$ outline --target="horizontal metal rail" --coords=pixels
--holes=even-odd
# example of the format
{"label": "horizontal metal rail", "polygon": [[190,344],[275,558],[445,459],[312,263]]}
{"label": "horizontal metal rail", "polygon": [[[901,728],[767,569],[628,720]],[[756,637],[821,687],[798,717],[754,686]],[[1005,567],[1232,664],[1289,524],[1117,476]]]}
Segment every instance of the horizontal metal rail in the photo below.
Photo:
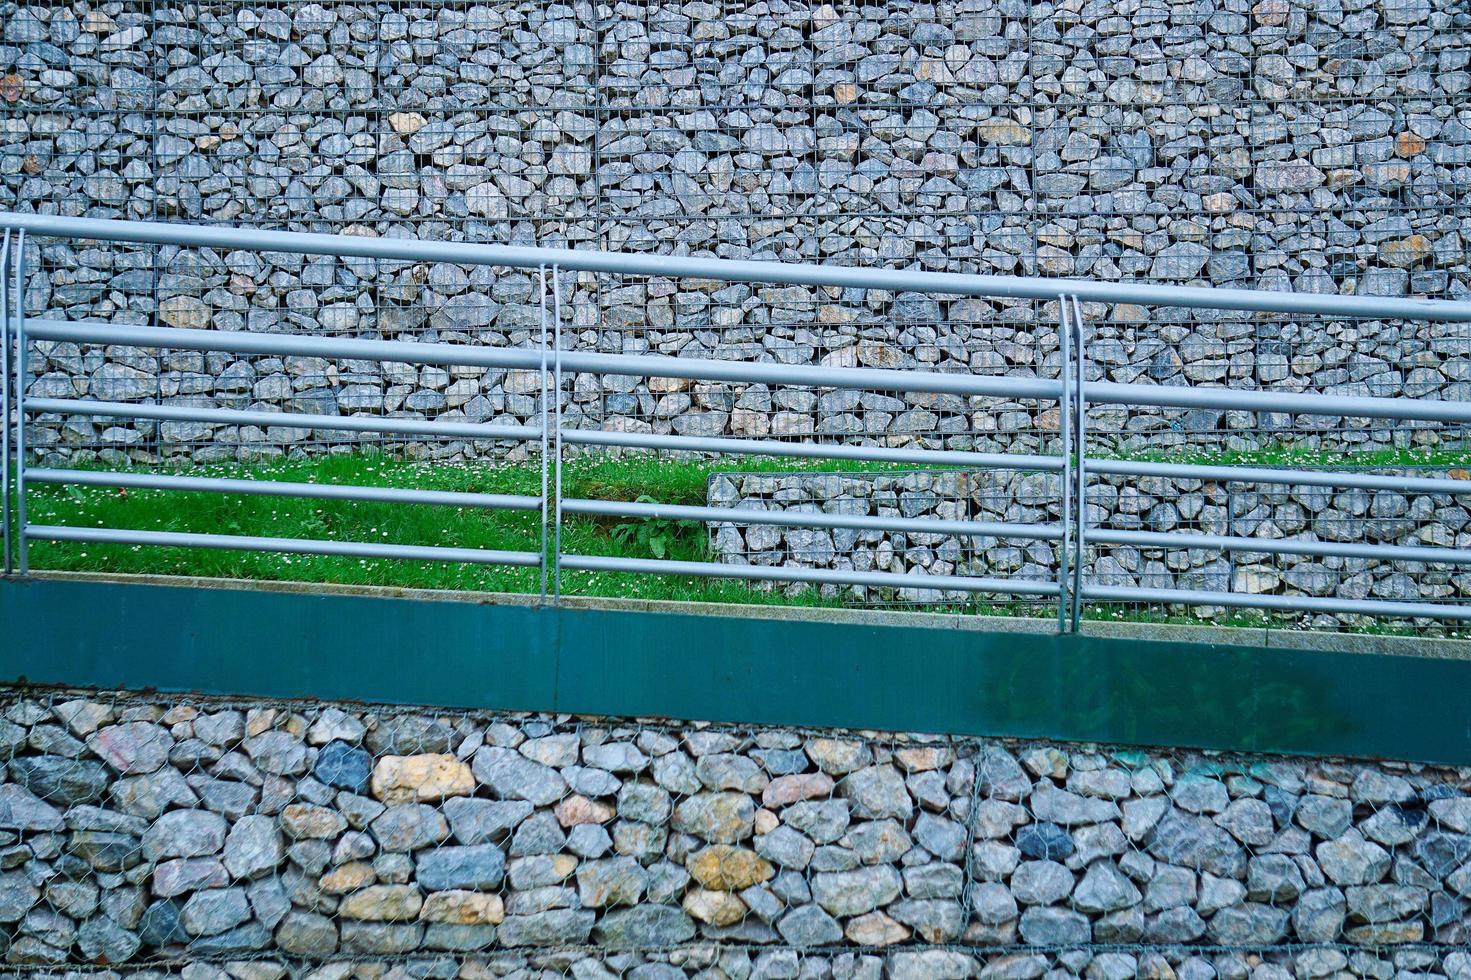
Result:
{"label": "horizontal metal rail", "polygon": [[660,451],[752,455],[814,459],[907,463],[929,466],[951,466],[1032,471],[1059,471],[1062,467],[1057,458],[1018,454],[983,453],[954,450],[940,450],[825,444],[776,440],[756,440],[719,437],[697,437],[572,428],[563,430],[563,442],[580,445],[619,447]]}
{"label": "horizontal metal rail", "polygon": [[1471,494],[1471,480],[1401,476],[1326,470],[1320,471],[1295,468],[1277,468],[1136,461],[1089,457],[1089,472],[1109,475],[1191,479],[1207,482],[1311,486],[1329,488],[1380,490],[1433,494]]}
{"label": "horizontal metal rail", "polygon": [[46,484],[75,485],[281,497],[514,510],[538,510],[542,499],[537,496],[422,490],[406,488],[344,485],[280,481],[192,477],[175,475],[41,468],[28,468],[27,475],[33,481]]}
{"label": "horizontal metal rail", "polygon": [[251,425],[263,428],[275,427],[496,440],[530,440],[539,438],[540,428],[364,415],[331,415],[216,408],[201,406],[93,401],[76,399],[28,398],[25,404],[28,412],[144,419],[159,421],[194,422],[218,426]]}
{"label": "horizontal metal rail", "polygon": [[1084,585],[1083,594],[1086,600],[1136,603],[1140,602],[1180,606],[1246,608],[1293,612],[1304,612],[1375,617],[1471,620],[1471,606],[1397,600],[1379,600],[1197,590],[1184,590],[1095,585]]}
{"label": "horizontal metal rail", "polygon": [[956,576],[834,570],[795,566],[766,566],[563,554],[560,559],[563,569],[606,572],[621,572],[816,584],[847,585],[1038,596],[1056,596],[1059,588],[1055,582],[1015,578],[1003,579]]}
{"label": "horizontal metal rail", "polygon": [[[541,355],[537,348],[500,348],[455,344],[316,337],[299,335],[102,324],[86,321],[33,320],[28,323],[28,333],[33,339],[209,351],[398,362],[444,366],[469,366],[507,370],[540,371]],[[1057,396],[1058,383],[1041,379],[974,376],[969,374],[860,368],[841,368],[652,355],[629,355],[563,351],[560,356],[564,372],[667,377],[702,380],[1048,400]]]}
{"label": "horizontal metal rail", "polygon": [[269,230],[0,212],[0,226],[29,231],[31,235],[154,244],[354,257],[413,262],[438,262],[532,269],[557,266],[565,270],[612,274],[937,293],[1055,302],[1060,293],[1076,296],[1079,301],[1365,318],[1399,318],[1471,323],[1471,303],[1394,297],[1351,296],[1034,277],[1018,277],[624,253],[276,231]]}
{"label": "horizontal metal rail", "polygon": [[[561,352],[563,370],[611,375],[650,376],[748,383],[994,397],[1016,400],[1060,400],[1062,381],[935,372],[791,365],[664,356]],[[167,348],[531,370],[541,367],[539,350],[412,342],[310,337],[297,335],[216,331],[41,320],[28,323],[28,334],[35,339]],[[1257,390],[1088,382],[1082,385],[1088,403],[1265,412],[1332,417],[1353,417],[1471,423],[1471,403],[1438,400],[1276,392]]]}
{"label": "horizontal metal rail", "polygon": [[654,503],[567,498],[562,501],[562,512],[598,516],[622,516],[743,525],[754,524],[830,529],[872,530],[1054,541],[1062,538],[1058,525],[971,521],[842,514],[788,509],[767,510],[739,507],[713,507]]}
{"label": "horizontal metal rail", "polygon": [[535,553],[432,546],[416,546],[359,542],[178,532],[169,532],[45,525],[28,525],[24,531],[25,537],[36,540],[65,541],[121,545],[196,548],[325,556],[396,559],[439,562],[534,567],[541,565],[541,556]]}
{"label": "horizontal metal rail", "polygon": [[[31,467],[26,464],[25,425],[17,427],[17,500],[20,570],[26,572],[24,541],[42,540],[540,567],[544,597],[560,595],[561,571],[644,574],[1041,598],[1072,604],[1074,630],[1080,600],[1460,621],[1471,620],[1469,604],[1089,584],[1082,576],[1089,547],[1111,546],[1469,566],[1471,548],[1098,528],[1088,523],[1088,483],[1101,477],[1150,478],[1459,496],[1471,494],[1471,480],[1366,472],[1101,459],[1088,456],[1085,405],[1107,405],[1471,424],[1471,402],[1414,398],[1088,381],[1086,302],[1342,317],[1471,322],[1471,303],[804,265],[423,241],[0,213],[0,226],[40,236],[373,258],[393,262],[442,262],[538,270],[541,280],[541,346],[525,348],[24,319],[24,267],[16,266],[14,319],[22,360],[15,369],[17,419],[56,415],[473,440],[511,440],[540,443],[542,487],[538,496]],[[610,274],[934,293],[1057,303],[1078,362],[1056,379],[934,370],[900,370],[562,350],[562,269]],[[198,405],[25,397],[25,352],[30,341],[475,367],[538,374],[540,426],[365,414],[333,415]],[[563,427],[563,373],[687,379],[700,382],[938,394],[1013,402],[1054,402],[1078,412],[1070,428],[1059,427],[1056,455],[1013,454],[901,445],[842,445],[772,438],[748,439]],[[562,497],[562,444],[667,452],[763,456],[1067,474],[1054,490],[1063,523],[976,520],[838,513],[807,507],[764,509]],[[24,481],[44,483],[541,512],[541,547],[536,552],[26,524]],[[808,567],[790,543],[791,566],[561,554],[562,514],[582,516],[1010,539],[1059,545],[1061,576],[1047,579]]]}
{"label": "horizontal metal rail", "polygon": [[1091,528],[1088,536],[1092,542],[1171,550],[1191,549],[1273,554],[1374,559],[1388,561],[1405,561],[1441,564],[1471,564],[1471,549],[1460,549],[1328,541],[1312,541],[1290,538],[1263,538],[1178,532],[1156,532]]}

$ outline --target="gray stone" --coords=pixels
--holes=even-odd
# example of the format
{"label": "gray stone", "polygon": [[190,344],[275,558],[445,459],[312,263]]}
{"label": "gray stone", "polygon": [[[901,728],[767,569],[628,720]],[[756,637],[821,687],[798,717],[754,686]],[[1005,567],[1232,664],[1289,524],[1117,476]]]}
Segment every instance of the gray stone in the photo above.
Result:
{"label": "gray stone", "polygon": [[197,892],[185,903],[179,920],[186,933],[192,936],[213,936],[224,932],[247,921],[251,915],[244,888],[211,889]]}
{"label": "gray stone", "polygon": [[45,802],[23,786],[12,784],[0,785],[0,829],[27,831],[54,831],[64,829],[62,815],[54,806]]}
{"label": "gray stone", "polygon": [[372,758],[365,750],[350,745],[342,741],[330,741],[319,750],[313,764],[312,773],[315,778],[326,785],[345,789],[354,793],[365,793],[369,787],[373,764]]}
{"label": "gray stone", "polygon": [[173,739],[167,731],[156,725],[145,722],[130,722],[99,729],[87,738],[87,747],[121,774],[126,775],[149,773],[159,769],[167,762]]}
{"label": "gray stone", "polygon": [[455,838],[460,844],[473,845],[500,840],[532,814],[535,806],[525,801],[496,801],[452,796],[441,805]]}
{"label": "gray stone", "polygon": [[225,841],[223,861],[225,867],[235,878],[253,878],[276,868],[284,857],[284,845],[276,819],[260,815],[250,815],[241,818],[233,825]]}
{"label": "gray stone", "polygon": [[857,916],[887,904],[897,898],[903,888],[899,873],[887,864],[852,871],[820,873],[813,875],[811,885],[814,900],[832,915],[842,917]]}
{"label": "gray stone", "polygon": [[183,905],[175,899],[154,902],[145,910],[138,927],[139,940],[148,948],[163,948],[171,945],[187,943],[190,935],[184,930],[181,920]]}
{"label": "gray stone", "polygon": [[887,817],[908,818],[914,805],[905,786],[903,776],[892,766],[886,764],[859,769],[848,774],[838,783],[838,792],[849,800],[854,816],[866,819],[881,819]]}
{"label": "gray stone", "polygon": [[203,810],[176,810],[165,814],[158,818],[144,835],[141,843],[143,857],[151,861],[172,857],[198,857],[218,854],[224,846],[226,837],[226,823],[219,814]]}
{"label": "gray stone", "polygon": [[742,793],[721,792],[699,794],[681,802],[674,812],[673,825],[675,829],[714,843],[736,844],[751,835],[754,824],[756,807],[751,798]]}
{"label": "gray stone", "polygon": [[76,942],[78,951],[86,962],[110,964],[123,963],[133,958],[140,948],[141,943],[138,935],[123,927],[106,915],[90,918],[78,929]]}
{"label": "gray stone", "polygon": [[1349,830],[1337,839],[1319,844],[1315,852],[1318,862],[1324,873],[1329,879],[1340,886],[1372,884],[1382,879],[1390,868],[1390,856],[1384,849],[1367,840],[1356,830]]}
{"label": "gray stone", "polygon": [[777,922],[777,930],[789,944],[799,947],[809,947],[835,944],[843,941],[842,927],[823,909],[814,905],[802,905],[790,911]]}
{"label": "gray stone", "polygon": [[1256,903],[1250,902],[1220,910],[1210,919],[1209,934],[1213,941],[1226,945],[1269,945],[1280,941],[1286,933],[1289,914],[1287,910]]}
{"label": "gray stone", "polygon": [[651,946],[663,946],[686,942],[695,935],[694,922],[680,909],[670,906],[645,904],[631,908],[619,909],[606,914],[596,926],[594,934],[596,941],[613,950]]}
{"label": "gray stone", "polygon": [[569,909],[555,909],[530,915],[509,915],[498,928],[499,942],[507,947],[580,945],[587,942],[596,916],[594,912]]}
{"label": "gray stone", "polygon": [[1111,862],[1101,861],[1090,866],[1073,892],[1073,904],[1084,911],[1094,913],[1110,912],[1136,904],[1142,899],[1141,893]]}
{"label": "gray stone", "polygon": [[1230,835],[1205,817],[1172,811],[1163,818],[1147,838],[1147,851],[1161,861],[1226,877],[1237,877],[1245,872],[1246,854]]}
{"label": "gray stone", "polygon": [[1062,946],[1086,943],[1091,940],[1092,930],[1088,920],[1083,914],[1067,909],[1056,907],[1033,907],[1026,910],[1021,916],[1018,930],[1026,943],[1042,946]]}
{"label": "gray stone", "polygon": [[502,799],[524,800],[541,807],[556,802],[567,792],[566,782],[555,770],[531,761],[513,750],[490,746],[478,749],[473,757],[472,769],[476,779],[489,787]]}
{"label": "gray stone", "polygon": [[1025,825],[1016,831],[1016,845],[1022,854],[1030,858],[1055,861],[1064,859],[1074,853],[1075,845],[1071,836],[1064,829],[1053,823],[1043,822]]}
{"label": "gray stone", "polygon": [[54,756],[27,756],[12,759],[8,766],[11,779],[40,798],[64,807],[96,802],[105,794],[109,776],[106,768],[99,762]]}
{"label": "gray stone", "polygon": [[285,916],[275,933],[276,943],[282,951],[290,955],[307,956],[329,955],[337,951],[338,943],[338,931],[335,923],[326,916],[308,911],[293,911]]}
{"label": "gray stone", "polygon": [[370,823],[369,829],[384,851],[395,852],[408,852],[444,841],[449,835],[449,826],[443,815],[435,808],[426,804],[413,803],[389,806]]}
{"label": "gray stone", "polygon": [[499,887],[505,873],[506,857],[500,848],[491,843],[468,846],[445,846],[426,851],[417,858],[416,871],[419,884],[431,891],[458,889],[484,890]]}

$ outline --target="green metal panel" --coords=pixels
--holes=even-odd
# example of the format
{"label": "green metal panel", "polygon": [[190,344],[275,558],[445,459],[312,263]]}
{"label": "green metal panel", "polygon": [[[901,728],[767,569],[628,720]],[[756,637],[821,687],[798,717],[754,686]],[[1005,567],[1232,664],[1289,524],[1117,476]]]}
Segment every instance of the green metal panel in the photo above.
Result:
{"label": "green metal panel", "polygon": [[384,596],[31,579],[0,582],[0,678],[39,684],[640,716],[791,725],[996,735],[1323,755],[1373,756],[1458,764],[1471,762],[1471,661],[1419,657],[768,618],[484,603]]}

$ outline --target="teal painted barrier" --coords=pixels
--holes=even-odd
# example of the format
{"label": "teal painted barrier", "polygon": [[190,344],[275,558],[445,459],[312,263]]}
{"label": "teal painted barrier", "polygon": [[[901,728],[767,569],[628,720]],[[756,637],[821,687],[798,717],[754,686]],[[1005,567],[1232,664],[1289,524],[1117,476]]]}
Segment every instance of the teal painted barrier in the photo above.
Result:
{"label": "teal painted barrier", "polygon": [[0,679],[17,683],[538,711],[1182,746],[1258,752],[1379,757],[1454,764],[1471,764],[1471,662],[1454,659],[940,628],[672,612],[522,605],[390,596],[43,579],[0,581]]}

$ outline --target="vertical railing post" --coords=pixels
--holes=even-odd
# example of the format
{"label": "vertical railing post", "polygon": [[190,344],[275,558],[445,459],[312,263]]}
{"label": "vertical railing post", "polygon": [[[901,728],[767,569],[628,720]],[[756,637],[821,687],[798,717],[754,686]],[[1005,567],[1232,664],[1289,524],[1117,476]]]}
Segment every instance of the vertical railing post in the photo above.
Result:
{"label": "vertical railing post", "polygon": [[24,405],[27,356],[24,315],[25,295],[25,230],[21,229],[17,235],[13,302],[15,312],[17,348],[15,397],[16,411],[16,533],[18,544],[18,569],[21,575],[28,574],[28,547],[25,484],[26,467],[25,448],[25,410]]}
{"label": "vertical railing post", "polygon": [[11,232],[9,228],[3,228],[3,239],[0,243],[0,443],[4,444],[0,451],[0,540],[3,544],[3,572],[8,576],[12,570],[10,443],[11,414],[10,409],[10,326],[11,310],[9,300],[8,275],[11,244]]}
{"label": "vertical railing post", "polygon": [[1059,382],[1060,386],[1059,407],[1059,452],[1062,466],[1060,475],[1061,525],[1062,536],[1058,546],[1058,588],[1057,612],[1059,633],[1069,632],[1069,564],[1071,540],[1072,508],[1072,450],[1071,415],[1072,409],[1071,328],[1066,295],[1059,295]]}
{"label": "vertical railing post", "polygon": [[548,329],[546,281],[546,266],[539,266],[540,297],[539,310],[540,334],[540,483],[540,600],[545,603],[548,589],[548,567],[549,467],[548,448],[549,444],[548,375]]}
{"label": "vertical railing post", "polygon": [[562,501],[562,461],[563,452],[562,429],[562,403],[563,391],[561,326],[562,320],[559,265],[552,266],[553,305],[554,410],[554,446],[553,497],[554,511],[553,534],[553,583],[555,600],[560,602],[562,591],[561,563]]}
{"label": "vertical railing post", "polygon": [[1073,633],[1080,629],[1083,592],[1083,571],[1085,560],[1087,513],[1086,488],[1086,371],[1087,367],[1085,327],[1078,298],[1074,295],[1068,297],[1072,307],[1075,335],[1075,435],[1077,454],[1075,470],[1076,487],[1075,496],[1076,524],[1071,617]]}

